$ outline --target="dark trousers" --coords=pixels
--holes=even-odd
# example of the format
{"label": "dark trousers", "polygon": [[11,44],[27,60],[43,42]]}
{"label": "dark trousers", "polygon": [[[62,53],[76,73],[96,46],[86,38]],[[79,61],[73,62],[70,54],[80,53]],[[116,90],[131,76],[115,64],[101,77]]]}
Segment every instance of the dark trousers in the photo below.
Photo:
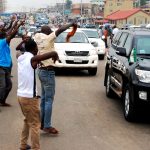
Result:
{"label": "dark trousers", "polygon": [[106,49],[107,47],[108,49],[107,37],[106,39],[104,39]]}
{"label": "dark trousers", "polygon": [[12,88],[12,83],[10,75],[10,68],[6,68],[0,67],[0,103],[5,103],[6,101],[6,97],[7,99],[8,95]]}

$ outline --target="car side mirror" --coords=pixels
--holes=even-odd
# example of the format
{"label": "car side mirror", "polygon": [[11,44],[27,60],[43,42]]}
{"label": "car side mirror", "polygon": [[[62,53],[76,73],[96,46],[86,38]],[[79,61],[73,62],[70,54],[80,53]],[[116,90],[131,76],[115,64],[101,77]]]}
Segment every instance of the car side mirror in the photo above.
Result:
{"label": "car side mirror", "polygon": [[121,56],[126,56],[124,57],[128,56],[126,54],[126,48],[121,47],[117,47],[116,51],[116,55],[117,54]]}
{"label": "car side mirror", "polygon": [[91,43],[94,47],[98,47],[98,43],[96,42],[91,42]]}

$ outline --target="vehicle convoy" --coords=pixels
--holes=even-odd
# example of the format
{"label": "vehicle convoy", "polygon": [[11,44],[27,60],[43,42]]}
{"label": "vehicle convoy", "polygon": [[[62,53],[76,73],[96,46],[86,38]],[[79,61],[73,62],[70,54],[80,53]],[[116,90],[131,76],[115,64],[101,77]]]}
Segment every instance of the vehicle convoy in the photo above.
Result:
{"label": "vehicle convoy", "polygon": [[89,40],[94,46],[98,54],[99,58],[100,59],[104,59],[105,55],[105,43],[104,42],[100,37],[97,29],[91,29],[87,28],[89,29],[85,28],[80,28],[80,30],[81,30],[87,35]]}
{"label": "vehicle convoy", "polygon": [[150,104],[150,48],[150,31],[145,29],[133,29],[131,30],[122,30],[117,33],[112,42],[112,44],[108,51],[107,60],[105,68],[105,75],[104,84],[106,87],[106,94],[108,97],[112,97],[114,93],[118,95],[122,100],[123,98],[123,106],[124,116],[127,121],[133,121],[136,119],[138,112],[146,106],[150,107],[149,102]]}
{"label": "vehicle convoy", "polygon": [[89,41],[85,33],[80,30],[77,29],[77,30],[73,37],[70,38],[70,42],[67,43],[66,40],[67,34],[72,30],[70,29],[69,29],[65,31],[58,36],[55,41],[55,48],[59,56],[59,61],[56,62],[56,67],[61,68],[74,68],[84,70],[88,70],[89,74],[92,75],[96,75],[97,71],[98,63],[98,55],[94,47]]}

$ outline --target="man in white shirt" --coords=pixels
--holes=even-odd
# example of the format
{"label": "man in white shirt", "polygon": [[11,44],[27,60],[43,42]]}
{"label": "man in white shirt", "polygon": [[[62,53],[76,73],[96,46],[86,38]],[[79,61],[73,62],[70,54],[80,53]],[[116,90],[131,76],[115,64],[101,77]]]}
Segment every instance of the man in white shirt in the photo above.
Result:
{"label": "man in white shirt", "polygon": [[40,135],[40,127],[41,127],[39,103],[39,98],[36,93],[36,85],[35,70],[40,62],[41,61],[51,58],[54,62],[58,60],[58,56],[56,52],[49,52],[42,55],[37,55],[38,49],[37,50],[37,45],[35,41],[31,39],[29,39],[29,40],[25,42],[25,48],[26,50],[23,55],[22,53],[17,53],[18,69],[18,85],[17,94],[19,103],[23,114],[25,118],[22,132],[21,137],[21,143],[20,150],[25,150],[30,148],[30,147],[27,143],[30,132],[31,138],[31,144],[32,150],[40,150],[40,141],[39,143]]}
{"label": "man in white shirt", "polygon": [[119,30],[116,25],[114,25],[113,30],[113,37],[115,37]]}

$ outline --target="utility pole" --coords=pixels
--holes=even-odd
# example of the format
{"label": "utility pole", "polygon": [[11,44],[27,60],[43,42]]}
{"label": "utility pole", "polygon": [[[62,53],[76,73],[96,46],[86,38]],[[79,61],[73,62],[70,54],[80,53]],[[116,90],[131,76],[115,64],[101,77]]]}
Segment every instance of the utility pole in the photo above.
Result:
{"label": "utility pole", "polygon": [[83,12],[82,0],[81,1],[80,11],[81,21],[81,27],[83,23],[82,17],[82,12],[83,14],[82,10]]}

